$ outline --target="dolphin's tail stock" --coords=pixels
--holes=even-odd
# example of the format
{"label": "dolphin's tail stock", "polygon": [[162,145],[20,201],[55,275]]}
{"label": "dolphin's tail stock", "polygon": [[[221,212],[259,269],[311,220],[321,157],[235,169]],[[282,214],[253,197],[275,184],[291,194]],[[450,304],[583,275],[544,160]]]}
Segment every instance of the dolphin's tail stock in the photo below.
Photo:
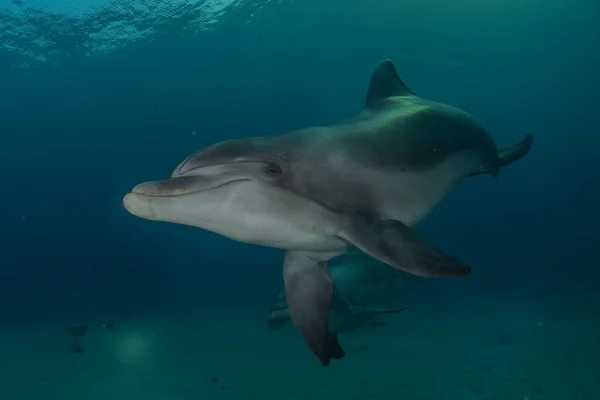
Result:
{"label": "dolphin's tail stock", "polygon": [[[506,148],[500,149],[498,153],[499,159],[499,164],[501,168],[513,163],[519,160],[529,153],[533,142],[533,138],[531,134],[528,134],[522,141],[512,146]],[[468,176],[474,176],[482,174],[482,172],[477,172]]]}

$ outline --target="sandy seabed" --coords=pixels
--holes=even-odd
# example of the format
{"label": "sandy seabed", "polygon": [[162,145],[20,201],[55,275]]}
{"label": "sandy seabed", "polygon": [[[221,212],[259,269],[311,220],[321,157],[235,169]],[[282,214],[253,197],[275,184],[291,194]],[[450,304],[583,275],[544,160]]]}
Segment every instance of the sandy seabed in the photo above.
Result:
{"label": "sandy seabed", "polygon": [[544,307],[540,303],[491,301],[467,313],[458,305],[427,305],[385,318],[388,326],[368,328],[339,336],[347,355],[345,359],[333,362],[330,367],[321,367],[304,346],[295,330],[289,327],[273,332],[266,328],[266,309],[252,308],[163,312],[155,315],[134,316],[111,331],[100,329],[101,321],[89,321],[90,330],[83,340],[84,354],[68,353],[70,341],[65,324],[1,330],[0,335],[0,399],[7,400],[222,400],[297,400],[344,399],[479,400],[600,400],[600,310],[587,310],[562,303],[562,307]]}

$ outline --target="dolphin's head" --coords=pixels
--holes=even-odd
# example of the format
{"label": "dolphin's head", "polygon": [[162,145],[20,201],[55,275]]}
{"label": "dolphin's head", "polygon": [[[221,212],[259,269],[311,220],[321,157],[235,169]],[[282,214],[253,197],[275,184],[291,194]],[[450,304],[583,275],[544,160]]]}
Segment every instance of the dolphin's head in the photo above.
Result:
{"label": "dolphin's head", "polygon": [[[170,179],[147,182],[137,185],[123,199],[125,208],[133,215],[149,220],[162,221],[198,227],[247,243],[277,245],[285,224],[302,206],[302,199],[283,189],[280,184],[290,164],[284,157],[275,152],[264,151],[269,141],[257,138],[221,142],[201,150],[188,157],[175,168]],[[291,230],[288,237],[293,238],[294,234]]]}
{"label": "dolphin's head", "polygon": [[135,186],[125,198],[125,205],[128,211],[143,218],[155,219],[156,215],[148,210],[143,210],[138,207],[138,200],[183,198],[196,196],[196,200],[209,200],[207,193],[216,191],[225,192],[234,186],[238,186],[243,183],[253,182],[263,185],[277,185],[284,175],[283,160],[278,160],[275,156],[259,152],[254,139],[241,139],[221,142],[200,150],[194,153],[182,161],[173,171],[170,179],[146,182]]}

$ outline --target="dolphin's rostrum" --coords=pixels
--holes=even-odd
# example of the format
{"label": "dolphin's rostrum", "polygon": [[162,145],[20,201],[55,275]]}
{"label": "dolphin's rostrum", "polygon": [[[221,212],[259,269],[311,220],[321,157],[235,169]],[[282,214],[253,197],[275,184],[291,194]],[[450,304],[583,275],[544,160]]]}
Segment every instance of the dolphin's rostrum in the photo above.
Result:
{"label": "dolphin's rostrum", "polygon": [[352,119],[332,126],[308,128],[277,136],[245,138],[218,143],[191,155],[174,170],[170,179],[137,185],[123,200],[127,210],[138,217],[199,227],[242,242],[285,249],[284,281],[288,304],[293,322],[314,354],[323,365],[328,365],[331,357],[328,329],[328,317],[333,287],[327,268],[327,261],[345,252],[352,246],[381,261],[412,274],[430,277],[454,277],[470,274],[470,267],[456,258],[428,244],[410,228],[419,221],[465,177],[486,173],[497,177],[500,167],[517,160],[526,154],[532,145],[530,135],[518,145],[499,151],[490,136],[472,116],[457,108],[418,97],[399,78],[391,61],[385,59],[377,68],[372,76],[364,110]]}

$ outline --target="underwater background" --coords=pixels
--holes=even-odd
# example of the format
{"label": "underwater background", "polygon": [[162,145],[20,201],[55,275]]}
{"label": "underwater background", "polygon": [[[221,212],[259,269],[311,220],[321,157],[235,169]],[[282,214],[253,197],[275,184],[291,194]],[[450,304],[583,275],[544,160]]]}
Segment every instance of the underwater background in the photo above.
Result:
{"label": "underwater background", "polygon": [[[470,400],[600,399],[600,268],[598,244],[600,237],[600,165],[597,161],[600,148],[600,3],[589,0],[457,0],[346,0],[120,1],[0,0],[0,170],[2,174],[0,209],[0,398],[8,400],[49,399],[392,399]],[[406,312],[389,317],[387,327],[341,336],[348,356],[326,368],[319,366],[294,330],[270,331],[265,327],[269,309],[281,288],[282,251],[241,244],[195,228],[145,221],[127,214],[121,199],[138,182],[167,177],[180,161],[195,150],[224,139],[282,133],[296,128],[335,123],[362,110],[370,75],[381,59],[393,59],[400,77],[418,95],[460,107],[480,119],[501,147],[514,144],[530,132],[535,138],[530,155],[502,170],[498,179],[483,175],[464,182],[416,227],[428,241],[469,262],[474,271],[467,279],[414,280]],[[83,354],[71,354],[69,327],[87,325]]]}

